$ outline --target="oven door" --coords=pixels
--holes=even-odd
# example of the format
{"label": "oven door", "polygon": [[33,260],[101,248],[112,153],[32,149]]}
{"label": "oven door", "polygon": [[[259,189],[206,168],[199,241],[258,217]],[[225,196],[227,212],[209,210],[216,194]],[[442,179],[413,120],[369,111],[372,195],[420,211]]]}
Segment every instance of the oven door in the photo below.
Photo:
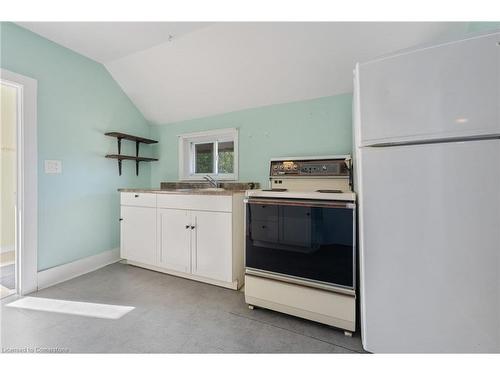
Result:
{"label": "oven door", "polygon": [[323,283],[354,289],[355,285],[355,204],[351,202],[297,200],[262,198],[250,198],[245,201],[246,205],[246,269],[257,270],[301,280]]}

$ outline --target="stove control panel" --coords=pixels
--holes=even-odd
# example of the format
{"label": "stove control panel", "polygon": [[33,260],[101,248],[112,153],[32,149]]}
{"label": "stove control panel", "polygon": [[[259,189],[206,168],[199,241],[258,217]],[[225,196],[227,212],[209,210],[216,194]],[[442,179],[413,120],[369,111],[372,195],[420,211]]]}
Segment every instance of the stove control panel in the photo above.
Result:
{"label": "stove control panel", "polygon": [[334,177],[349,177],[348,161],[344,159],[322,159],[320,160],[275,160],[271,161],[270,170],[270,176],[273,177],[311,176]]}

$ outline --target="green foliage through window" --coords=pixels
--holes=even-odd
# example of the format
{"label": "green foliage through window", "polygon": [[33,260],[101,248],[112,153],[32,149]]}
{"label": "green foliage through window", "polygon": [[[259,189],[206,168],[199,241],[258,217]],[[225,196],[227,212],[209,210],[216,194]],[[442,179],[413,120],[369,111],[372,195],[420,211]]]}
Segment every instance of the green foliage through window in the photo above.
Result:
{"label": "green foliage through window", "polygon": [[222,142],[218,143],[218,174],[229,174],[234,173],[234,142]]}
{"label": "green foliage through window", "polygon": [[195,144],[195,173],[213,173],[213,165],[214,143],[204,143],[202,144]]}
{"label": "green foliage through window", "polygon": [[[210,174],[214,173],[221,174],[230,174],[234,173],[234,141],[228,141],[226,142],[217,142],[217,150],[214,143],[200,143],[194,145],[195,173],[203,173]],[[218,171],[214,171],[214,157],[217,153],[218,167]]]}

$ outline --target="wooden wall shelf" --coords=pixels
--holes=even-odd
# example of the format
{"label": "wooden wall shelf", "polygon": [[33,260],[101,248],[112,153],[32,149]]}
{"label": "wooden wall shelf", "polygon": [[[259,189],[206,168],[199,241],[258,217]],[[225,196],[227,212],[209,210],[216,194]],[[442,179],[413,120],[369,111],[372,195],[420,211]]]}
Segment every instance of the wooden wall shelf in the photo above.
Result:
{"label": "wooden wall shelf", "polygon": [[148,144],[153,144],[158,143],[158,141],[150,139],[144,138],[123,133],[119,132],[107,132],[109,133],[105,133],[105,135],[113,137],[120,139],[123,139]]}
{"label": "wooden wall shelf", "polygon": [[[119,132],[109,132],[104,135],[117,138],[118,150],[118,154],[110,154],[106,155],[106,158],[115,159],[118,161],[119,173],[120,176],[122,173],[122,160],[132,160],[136,162],[136,175],[140,174],[139,173],[139,162],[147,162],[156,161],[160,160],[156,158],[144,157],[139,157],[139,147],[140,143],[147,144],[153,144],[158,143],[158,141],[128,134]],[[121,152],[121,143],[122,139],[136,142],[136,156],[122,155]]]}
{"label": "wooden wall shelf", "polygon": [[109,154],[105,157],[108,158],[122,160],[126,160],[145,161],[157,161],[160,160],[156,158],[142,157],[138,157],[126,155],[110,154]]}

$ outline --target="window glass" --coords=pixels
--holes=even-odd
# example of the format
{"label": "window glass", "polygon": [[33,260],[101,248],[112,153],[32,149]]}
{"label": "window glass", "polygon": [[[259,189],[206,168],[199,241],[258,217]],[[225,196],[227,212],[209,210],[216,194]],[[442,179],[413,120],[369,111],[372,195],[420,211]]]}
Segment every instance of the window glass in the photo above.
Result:
{"label": "window glass", "polygon": [[214,143],[201,143],[199,144],[195,144],[194,150],[195,154],[195,173],[214,173],[213,167],[214,165]]}
{"label": "window glass", "polygon": [[234,173],[234,141],[230,141],[226,142],[218,142],[218,173],[221,174]]}
{"label": "window glass", "polygon": [[210,175],[217,179],[226,180],[238,180],[238,130],[234,128],[227,129],[219,129],[194,133],[183,134],[179,135],[179,180],[201,180],[206,175]]}

